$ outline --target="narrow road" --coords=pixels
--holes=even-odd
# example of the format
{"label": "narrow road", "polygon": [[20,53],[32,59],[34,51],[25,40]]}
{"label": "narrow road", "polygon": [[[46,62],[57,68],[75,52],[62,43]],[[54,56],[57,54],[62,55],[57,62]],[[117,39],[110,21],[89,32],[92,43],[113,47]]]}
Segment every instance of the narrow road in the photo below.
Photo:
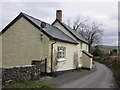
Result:
{"label": "narrow road", "polygon": [[114,88],[115,87],[113,75],[111,70],[104,65],[97,62],[95,62],[95,63],[97,70],[96,72],[92,73],[91,74],[79,79],[74,81],[60,86],[59,88]]}

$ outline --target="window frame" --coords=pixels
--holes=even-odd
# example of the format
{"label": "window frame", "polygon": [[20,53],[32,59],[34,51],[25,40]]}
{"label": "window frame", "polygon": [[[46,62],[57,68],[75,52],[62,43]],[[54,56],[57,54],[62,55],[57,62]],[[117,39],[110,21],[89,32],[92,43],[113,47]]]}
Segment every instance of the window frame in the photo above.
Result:
{"label": "window frame", "polygon": [[57,56],[58,60],[61,59],[61,60],[65,60],[66,56],[66,47],[62,46],[58,46],[57,54],[58,52]]}

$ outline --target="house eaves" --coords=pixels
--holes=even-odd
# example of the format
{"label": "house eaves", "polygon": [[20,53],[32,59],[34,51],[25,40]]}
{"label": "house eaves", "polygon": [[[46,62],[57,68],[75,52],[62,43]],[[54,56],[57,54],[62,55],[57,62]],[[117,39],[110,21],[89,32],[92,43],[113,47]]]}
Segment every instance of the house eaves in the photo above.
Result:
{"label": "house eaves", "polygon": [[83,50],[82,52],[88,56],[88,57],[93,58],[93,55],[89,53],[88,52]]}

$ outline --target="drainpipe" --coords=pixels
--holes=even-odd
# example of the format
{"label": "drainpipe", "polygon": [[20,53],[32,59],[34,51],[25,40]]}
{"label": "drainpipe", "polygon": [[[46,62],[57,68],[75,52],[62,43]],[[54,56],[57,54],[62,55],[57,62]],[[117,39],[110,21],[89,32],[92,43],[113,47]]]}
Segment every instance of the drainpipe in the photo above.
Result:
{"label": "drainpipe", "polygon": [[51,45],[51,76],[53,73],[53,46],[56,42],[56,39],[55,42],[54,41]]}

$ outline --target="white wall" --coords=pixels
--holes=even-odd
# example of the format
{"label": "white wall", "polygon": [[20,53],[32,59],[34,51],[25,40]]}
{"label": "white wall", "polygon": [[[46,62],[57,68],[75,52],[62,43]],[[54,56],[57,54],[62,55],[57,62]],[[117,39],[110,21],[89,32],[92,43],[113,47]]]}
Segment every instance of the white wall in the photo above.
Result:
{"label": "white wall", "polygon": [[82,53],[82,67],[91,69],[92,67],[92,58],[91,58],[84,53]]}
{"label": "white wall", "polygon": [[[54,50],[54,55],[53,55],[54,57],[54,61],[55,63],[57,59],[57,65],[56,63],[54,70],[55,68],[55,71],[61,71],[66,70],[75,69],[74,60],[74,54],[78,52],[77,50],[77,46],[74,44],[67,43],[63,42],[57,41],[55,45],[54,43],[54,47],[53,52]],[[66,47],[66,58],[61,61],[58,61],[58,60],[57,58],[56,60],[57,54],[58,46],[61,46]],[[51,43],[53,43],[52,41]],[[51,44],[50,43],[50,45],[51,45]],[[50,55],[50,54],[49,53],[49,55]]]}

